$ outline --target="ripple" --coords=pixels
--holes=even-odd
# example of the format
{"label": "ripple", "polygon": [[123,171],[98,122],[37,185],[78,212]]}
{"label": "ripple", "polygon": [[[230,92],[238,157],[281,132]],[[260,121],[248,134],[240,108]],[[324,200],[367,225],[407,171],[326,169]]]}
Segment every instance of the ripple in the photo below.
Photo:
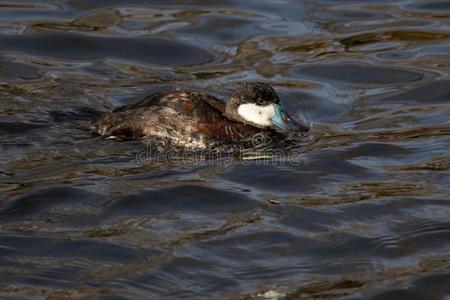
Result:
{"label": "ripple", "polygon": [[1,207],[0,213],[1,219],[0,223],[6,223],[15,220],[25,220],[32,217],[36,217],[53,207],[74,202],[83,202],[88,203],[92,201],[94,202],[100,199],[95,195],[79,189],[64,187],[53,187],[31,192],[26,195],[10,200]]}
{"label": "ripple", "polygon": [[48,0],[40,1],[42,3],[37,3],[34,1],[12,1],[0,1],[0,20],[8,20],[27,19],[47,17],[59,17],[67,15],[67,12],[64,6],[59,3],[58,4],[52,3]]}
{"label": "ripple", "polygon": [[341,62],[339,63],[331,63],[316,65],[313,64],[293,69],[292,74],[298,77],[303,77],[317,79],[322,82],[330,81],[348,86],[374,86],[397,85],[420,81],[426,76],[419,72],[401,68],[381,67],[365,63],[355,62]]}
{"label": "ripple", "polygon": [[[185,253],[192,257],[199,259],[205,256],[210,257],[214,267],[226,270],[226,274],[230,274],[232,278],[237,278],[249,280],[262,279],[268,279],[296,274],[300,270],[318,269],[321,266],[315,265],[316,261],[309,260],[304,257],[303,253],[320,250],[321,244],[312,239],[285,232],[271,231],[258,231],[260,232],[239,233],[200,243],[189,248],[185,249]],[[249,258],[244,262],[238,259],[244,256]]]}
{"label": "ripple", "polygon": [[[280,195],[285,193],[304,192],[312,191],[320,187],[322,181],[325,176],[328,180],[335,181],[345,180],[350,176],[365,176],[369,171],[362,167],[353,164],[340,158],[339,153],[331,151],[313,157],[309,156],[302,159],[303,163],[290,163],[289,161],[275,162],[257,162],[244,165],[239,165],[220,176],[226,179],[244,185],[248,188],[266,191],[273,191]],[[288,156],[289,152],[284,155]]]}
{"label": "ripple", "polygon": [[382,300],[407,299],[416,300],[435,299],[427,296],[427,295],[411,289],[412,290],[406,289],[392,289],[392,290],[382,293],[376,296],[370,298],[370,300]]}
{"label": "ripple", "polygon": [[446,274],[440,274],[430,275],[419,279],[414,281],[414,286],[418,288],[422,288],[428,292],[432,292],[436,294],[440,294],[444,295],[446,294],[450,294],[450,287],[448,283],[450,282],[450,274],[448,273]]}
{"label": "ripple", "polygon": [[[360,33],[341,39],[340,42],[344,46],[347,51],[352,51],[357,52],[366,48],[368,52],[375,45],[380,44],[383,46],[377,51],[379,52],[383,50],[396,50],[399,48],[405,48],[409,44],[411,49],[419,42],[435,41],[435,42],[448,40],[449,36],[449,33],[444,31],[428,31],[416,30],[410,29],[412,30],[396,30],[378,31],[366,33]],[[409,22],[402,24],[397,24],[395,25],[421,26],[429,25],[428,23],[420,22]],[[365,29],[371,29],[370,27]]]}
{"label": "ripple", "polygon": [[181,296],[191,298],[213,297],[221,294],[216,292],[219,289],[231,289],[237,286],[238,280],[227,274],[218,271],[214,265],[201,259],[196,259],[189,257],[176,257],[168,262],[154,269],[132,277],[118,280],[121,283],[126,283],[136,288],[161,294],[169,298],[178,298]]}
{"label": "ripple", "polygon": [[318,19],[331,20],[342,22],[346,21],[365,20],[363,21],[382,19],[386,19],[390,16],[387,14],[382,12],[366,11],[344,10],[338,10],[335,9],[327,11],[318,11],[315,15]]}
{"label": "ripple", "polygon": [[12,123],[6,122],[1,122],[0,120],[0,135],[10,135],[25,134],[30,132],[30,131],[42,128],[47,126],[40,124],[31,124],[27,123],[11,122]]}
{"label": "ripple", "polygon": [[40,77],[42,72],[38,68],[28,65],[20,63],[10,62],[0,62],[0,80],[8,80],[20,78],[21,79],[35,79]]}
{"label": "ripple", "polygon": [[425,12],[429,12],[439,14],[444,14],[450,11],[450,3],[447,1],[417,1],[418,3],[411,4],[406,6],[408,9],[412,9],[418,11]]}
{"label": "ripple", "polygon": [[45,34],[22,35],[16,36],[0,36],[0,43],[3,45],[1,51],[11,51],[24,52],[33,55],[60,59],[85,61],[109,58],[140,62],[165,66],[182,66],[203,64],[212,60],[212,56],[202,49],[186,44],[159,38],[137,38],[105,37],[68,33],[47,33]]}
{"label": "ripple", "polygon": [[182,185],[177,187],[164,189],[143,191],[136,194],[124,197],[113,201],[107,208],[108,213],[116,215],[160,214],[169,211],[198,211],[206,213],[220,213],[245,211],[252,208],[258,207],[258,203],[242,195],[232,192],[199,186]]}
{"label": "ripple", "polygon": [[[88,0],[66,0],[70,6],[82,11],[87,10],[92,10],[101,8],[105,7],[118,6],[136,6],[138,5],[142,7],[158,5],[162,5],[179,6],[180,4],[178,0],[168,0],[163,3],[159,0],[98,0],[94,1]],[[229,4],[227,0],[217,0],[212,4],[208,3],[208,6],[217,6]],[[184,5],[196,6],[200,6],[204,5],[204,1],[189,1]]]}
{"label": "ripple", "polygon": [[4,259],[10,259],[14,261],[16,257],[21,256],[39,258],[37,257],[69,258],[81,258],[108,262],[126,262],[156,255],[158,251],[150,249],[133,249],[135,248],[100,241],[90,240],[63,241],[56,239],[19,235],[2,235],[0,238],[0,244],[2,247],[9,248],[12,252],[9,257],[4,257]]}
{"label": "ripple", "polygon": [[425,105],[430,104],[448,104],[450,97],[450,80],[437,80],[426,84],[414,87],[414,88],[404,92],[388,96],[379,100],[379,102],[400,103],[409,104],[421,104]]}
{"label": "ripple", "polygon": [[191,26],[187,29],[178,30],[177,35],[184,36],[190,36],[197,38],[211,40],[211,42],[222,43],[229,43],[236,42],[265,32],[261,29],[258,29],[256,25],[263,22],[255,18],[240,18],[228,16],[203,16],[198,24],[194,26]]}
{"label": "ripple", "polygon": [[422,248],[431,248],[445,246],[446,244],[443,239],[446,235],[447,237],[450,233],[450,223],[446,222],[440,222],[424,220],[402,226],[396,229],[402,231],[398,233],[402,239],[412,245],[413,245],[420,241],[423,243]]}

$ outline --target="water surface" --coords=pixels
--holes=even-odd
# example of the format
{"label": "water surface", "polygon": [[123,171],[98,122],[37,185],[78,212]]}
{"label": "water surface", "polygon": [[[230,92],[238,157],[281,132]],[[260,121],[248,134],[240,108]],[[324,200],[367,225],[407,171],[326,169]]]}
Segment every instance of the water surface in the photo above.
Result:
{"label": "water surface", "polygon": [[[348,298],[353,299],[444,299],[450,295],[450,150],[450,8],[447,1],[332,1],[266,0],[230,1],[162,1],[88,0],[0,1],[0,293],[3,298],[110,298],[195,299],[209,298],[256,299]],[[225,98],[240,81],[261,80],[273,85],[293,116],[308,115],[314,126],[307,139],[295,139],[284,151],[286,159],[270,160],[255,156],[225,158],[206,163],[184,159],[138,163],[136,155],[147,149],[140,141],[118,142],[91,136],[87,127],[97,114],[138,100],[146,94],[178,87],[203,90]]]}

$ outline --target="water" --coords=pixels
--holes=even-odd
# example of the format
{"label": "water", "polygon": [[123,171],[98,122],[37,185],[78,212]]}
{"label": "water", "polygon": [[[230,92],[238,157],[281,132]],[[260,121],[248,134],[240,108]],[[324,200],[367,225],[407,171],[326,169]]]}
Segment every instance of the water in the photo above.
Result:
{"label": "water", "polygon": [[[175,299],[184,298],[283,299],[316,298],[383,299],[443,299],[450,296],[450,151],[450,8],[448,1],[355,1],[351,0],[165,1],[85,0],[1,1],[0,6],[0,293],[3,298],[130,298]],[[289,156],[275,161],[252,155],[192,164],[190,159],[140,164],[135,156],[146,149],[139,141],[118,142],[91,136],[87,129],[97,113],[137,101],[145,95],[173,87],[198,88],[226,98],[239,81],[263,80],[273,85],[293,116],[308,115],[314,125],[310,136],[285,151]]]}

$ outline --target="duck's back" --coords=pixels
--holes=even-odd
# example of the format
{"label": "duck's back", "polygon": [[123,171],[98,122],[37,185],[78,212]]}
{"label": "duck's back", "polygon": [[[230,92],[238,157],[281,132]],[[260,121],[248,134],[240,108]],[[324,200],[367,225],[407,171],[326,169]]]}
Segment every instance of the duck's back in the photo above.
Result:
{"label": "duck's back", "polygon": [[119,138],[149,138],[170,145],[194,149],[214,148],[218,146],[235,142],[251,136],[261,131],[257,128],[228,120],[223,115],[225,104],[216,98],[202,93],[177,91],[155,94],[150,96],[135,104],[120,108],[104,115],[90,127],[93,132],[101,135],[112,136]]}

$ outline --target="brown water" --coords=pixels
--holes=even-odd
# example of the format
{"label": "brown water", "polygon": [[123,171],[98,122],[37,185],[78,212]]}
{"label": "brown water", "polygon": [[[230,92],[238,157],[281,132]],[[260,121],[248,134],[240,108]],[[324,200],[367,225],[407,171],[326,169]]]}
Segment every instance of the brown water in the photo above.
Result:
{"label": "brown water", "polygon": [[[0,293],[2,298],[173,299],[229,298],[238,299],[360,298],[389,299],[448,299],[450,293],[450,6],[448,1],[260,0],[236,1],[52,0],[34,1],[0,0]],[[203,163],[185,161],[137,163],[136,154],[146,149],[139,141],[118,142],[91,136],[86,128],[96,113],[139,100],[143,95],[172,87],[199,88],[226,97],[237,83],[248,80],[261,80],[272,83],[293,115],[306,114],[314,125],[310,137],[284,150],[297,156],[281,160],[264,160],[256,155]]]}

